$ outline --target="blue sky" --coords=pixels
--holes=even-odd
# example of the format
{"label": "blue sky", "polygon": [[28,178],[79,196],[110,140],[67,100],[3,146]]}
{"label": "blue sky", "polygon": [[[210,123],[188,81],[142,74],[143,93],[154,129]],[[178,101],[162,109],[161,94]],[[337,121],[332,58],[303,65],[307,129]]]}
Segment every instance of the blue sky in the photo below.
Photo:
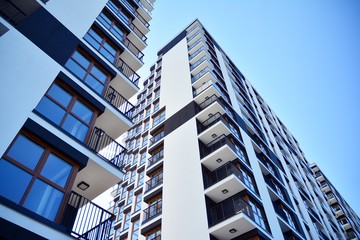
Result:
{"label": "blue sky", "polygon": [[150,66],[157,59],[156,52],[197,17],[235,64],[249,80],[297,139],[309,162],[316,162],[355,211],[360,215],[360,193],[358,185],[360,181],[360,160],[357,151],[360,133],[360,78],[360,1],[354,0],[298,0],[290,1],[226,0],[222,1],[208,0],[185,0],[179,1],[157,0],[148,36],[148,48],[144,51],[146,64],[140,71],[141,77],[148,76]]}

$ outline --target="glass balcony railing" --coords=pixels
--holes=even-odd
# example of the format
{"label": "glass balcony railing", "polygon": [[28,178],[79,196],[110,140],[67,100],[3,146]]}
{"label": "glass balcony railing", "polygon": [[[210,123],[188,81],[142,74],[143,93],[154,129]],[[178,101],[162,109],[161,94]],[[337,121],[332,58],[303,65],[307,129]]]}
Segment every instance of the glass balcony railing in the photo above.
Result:
{"label": "glass balcony railing", "polygon": [[144,210],[143,221],[143,223],[152,219],[158,216],[162,213],[162,200],[158,200],[158,201],[149,206],[148,208]]}
{"label": "glass balcony railing", "polygon": [[151,179],[146,182],[146,191],[149,191],[162,184],[163,182],[163,174],[161,171],[161,173],[154,175]]}

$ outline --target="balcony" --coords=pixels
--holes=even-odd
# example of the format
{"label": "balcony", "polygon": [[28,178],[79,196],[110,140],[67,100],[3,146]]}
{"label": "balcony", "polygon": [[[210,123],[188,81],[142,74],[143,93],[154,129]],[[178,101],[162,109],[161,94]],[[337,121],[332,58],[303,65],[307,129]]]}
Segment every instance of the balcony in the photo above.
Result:
{"label": "balcony", "polygon": [[148,168],[152,166],[164,158],[163,152],[161,150],[160,152],[154,155],[148,159],[148,164],[147,166]]}
{"label": "balcony", "polygon": [[90,136],[87,146],[95,152],[99,156],[104,160],[119,169],[121,168],[122,161],[123,157],[126,152],[126,150],[123,146],[113,139],[108,135],[101,129],[96,127],[95,126]]}
{"label": "balcony", "polygon": [[119,9],[112,1],[108,1],[107,6],[114,12],[116,16],[120,18],[122,22],[132,30],[128,36],[131,41],[135,43],[138,47],[139,48],[144,49],[146,45],[146,42],[147,38],[142,31],[131,22],[127,16],[123,13],[122,9]]}
{"label": "balcony", "polygon": [[157,174],[151,178],[151,179],[146,182],[146,188],[145,192],[147,192],[153,189],[154,189],[159,186],[163,183],[163,174],[162,172],[158,174]]}
{"label": "balcony", "polygon": [[205,31],[201,30],[199,31],[198,31],[189,37],[188,36],[187,41],[189,46],[193,44],[199,39],[203,36],[204,32]]}
{"label": "balcony", "polygon": [[227,135],[221,135],[206,145],[200,148],[201,162],[205,167],[212,171],[224,164],[228,162],[238,158],[245,163],[249,162],[248,161],[239,147],[240,143],[238,143],[233,139],[231,135],[225,136]]}
{"label": "balcony", "polygon": [[[198,23],[196,23],[193,27],[185,31],[187,31],[187,36],[189,39],[192,35],[201,30],[201,25]],[[194,31],[195,30],[197,31]]]}
{"label": "balcony", "polygon": [[200,48],[204,46],[208,47],[207,43],[206,45],[206,39],[205,41],[204,37],[202,37],[198,39],[190,45],[188,45],[188,54],[192,54]]}
{"label": "balcony", "polygon": [[350,229],[351,227],[351,226],[347,219],[345,218],[343,218],[339,220],[340,225],[346,230]]}
{"label": "balcony", "polygon": [[151,220],[152,219],[156,218],[157,216],[161,215],[162,211],[162,200],[158,200],[158,201],[149,206],[148,208],[144,210],[143,220],[142,224],[143,224]]}
{"label": "balcony", "polygon": [[206,96],[204,101],[198,104],[200,110],[201,109],[202,110],[198,113],[197,118],[200,121],[205,121],[209,116],[209,114],[214,114],[218,112],[223,115],[225,113],[227,113],[231,118],[235,118],[232,112],[231,111],[231,107],[228,106],[223,97],[224,96],[219,97],[215,94],[211,96],[210,97]]}
{"label": "balcony", "polygon": [[321,185],[322,191],[327,192],[331,190],[329,185],[325,182],[321,182]]}
{"label": "balcony", "polygon": [[164,131],[161,131],[161,132],[157,134],[153,137],[149,139],[149,148],[154,145],[154,144],[158,142],[162,139],[163,139],[165,135]]}
{"label": "balcony", "polygon": [[251,191],[257,196],[257,193],[253,184],[247,180],[241,172],[232,162],[229,162],[211,172],[206,174],[204,179],[205,181],[205,194],[217,203],[222,201],[229,197],[234,195],[242,191],[247,188]]}
{"label": "balcony", "polygon": [[198,127],[199,133],[199,139],[205,144],[207,144],[212,141],[218,136],[223,135],[228,135],[231,133],[228,122],[229,120],[226,114],[222,115],[219,112],[214,115],[212,115],[206,120],[201,123],[198,124],[199,128]]}
{"label": "balcony", "polygon": [[102,208],[75,192],[71,192],[70,196],[65,208],[60,225],[64,226],[70,234],[78,239],[85,239],[108,240],[111,226],[114,216],[109,212]]}
{"label": "balcony", "polygon": [[[193,76],[191,80],[193,84],[193,87],[196,88],[200,87],[203,83],[205,83],[210,80],[213,79],[217,81],[217,76],[215,75],[210,67],[207,67],[203,69],[195,74],[193,74]],[[198,82],[195,84],[193,83]],[[199,81],[199,82],[196,81],[200,80]]]}
{"label": "balcony", "polygon": [[327,199],[329,204],[331,205],[337,202],[337,200],[334,194],[332,193],[327,193],[326,196]]}
{"label": "balcony", "polygon": [[336,204],[338,205],[336,205],[332,207],[333,211],[336,215],[336,217],[339,217],[343,215],[344,213],[340,205]]}
{"label": "balcony", "polygon": [[200,47],[195,51],[191,54],[189,56],[189,62],[190,64],[194,64],[196,62],[201,58],[205,56],[209,56],[210,57],[207,51],[208,49],[207,45],[205,43],[204,45]]}
{"label": "balcony", "polygon": [[220,240],[227,240],[232,239],[238,236],[257,228],[262,230],[266,232],[267,230],[264,219],[259,215],[253,211],[250,205],[238,196],[234,196],[222,202],[216,206],[209,209],[209,230],[210,234]]}
{"label": "balcony", "polygon": [[212,69],[214,65],[211,62],[208,56],[206,55],[199,59],[194,63],[190,65],[190,71],[192,75],[196,75],[202,70],[205,68]]}

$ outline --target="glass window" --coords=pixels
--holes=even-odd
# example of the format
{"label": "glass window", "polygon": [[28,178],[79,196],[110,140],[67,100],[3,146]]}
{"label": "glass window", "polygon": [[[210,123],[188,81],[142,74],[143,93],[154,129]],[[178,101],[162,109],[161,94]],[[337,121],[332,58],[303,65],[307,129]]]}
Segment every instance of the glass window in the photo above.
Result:
{"label": "glass window", "polygon": [[16,203],[19,203],[29,184],[31,180],[32,175],[10,163],[4,159],[0,159],[0,195],[5,197],[10,200]]}
{"label": "glass window", "polygon": [[73,184],[69,180],[72,174],[76,174],[78,167],[73,165],[57,155],[51,148],[45,146],[41,146],[28,136],[20,133],[15,139],[13,144],[9,148],[0,160],[0,195],[52,221],[55,221],[65,193],[70,193]]}
{"label": "glass window", "polygon": [[64,193],[60,191],[46,183],[38,179],[36,179],[25,201],[24,206],[25,207],[50,220],[54,221],[62,200]]}
{"label": "glass window", "polygon": [[131,239],[134,240],[138,240],[139,236],[139,232],[140,220],[138,219],[136,219],[133,223],[132,235]]}
{"label": "glass window", "polygon": [[[36,108],[37,111],[54,123],[58,125],[80,141],[84,141],[85,140],[91,126],[91,122],[94,116],[94,111],[78,99],[76,95],[69,92],[65,90],[58,84],[54,83],[45,95],[40,101]],[[59,98],[60,95],[64,97]],[[64,101],[65,97],[66,95],[66,101]]]}
{"label": "glass window", "polygon": [[97,19],[118,39],[121,43],[126,37],[126,31],[118,25],[115,19],[109,16],[109,14],[102,12],[98,17]]}
{"label": "glass window", "polygon": [[19,135],[16,139],[14,143],[11,147],[7,154],[10,157],[14,159],[18,162],[31,169],[34,170],[41,157],[44,152],[44,148],[35,143],[26,137],[22,135]]}
{"label": "glass window", "polygon": [[82,53],[78,50],[76,50],[69,60],[66,62],[65,66],[76,76],[87,84],[91,88],[97,93],[102,94],[108,81],[110,77],[107,73],[100,69],[94,61],[89,59]]}

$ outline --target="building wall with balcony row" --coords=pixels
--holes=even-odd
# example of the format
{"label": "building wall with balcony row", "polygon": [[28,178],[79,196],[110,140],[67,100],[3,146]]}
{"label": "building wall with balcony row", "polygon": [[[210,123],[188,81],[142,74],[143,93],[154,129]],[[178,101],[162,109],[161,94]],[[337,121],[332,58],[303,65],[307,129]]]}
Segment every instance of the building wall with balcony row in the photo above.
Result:
{"label": "building wall with balcony row", "polygon": [[[5,117],[0,120],[2,136],[0,140],[1,168],[1,180],[0,195],[1,217],[0,228],[9,230],[2,231],[0,237],[6,239],[59,239],[90,238],[90,235],[98,234],[98,239],[107,239],[113,214],[91,202],[96,197],[118,182],[124,175],[120,164],[125,153],[126,149],[115,140],[132,126],[131,118],[134,110],[129,100],[137,91],[139,76],[135,73],[143,64],[141,50],[146,47],[146,39],[145,35],[148,31],[152,3],[145,4],[140,1],[112,1],[113,6],[107,1],[95,1],[91,4],[87,1],[66,2],[46,1],[19,1],[5,0],[0,3],[0,46],[2,50],[0,58],[2,79],[0,93],[1,106]],[[119,14],[120,8],[125,9],[127,18],[120,19]],[[102,12],[112,19],[111,25],[107,25]],[[123,28],[122,36],[120,33],[115,26]],[[96,36],[92,30],[96,26]]]}

